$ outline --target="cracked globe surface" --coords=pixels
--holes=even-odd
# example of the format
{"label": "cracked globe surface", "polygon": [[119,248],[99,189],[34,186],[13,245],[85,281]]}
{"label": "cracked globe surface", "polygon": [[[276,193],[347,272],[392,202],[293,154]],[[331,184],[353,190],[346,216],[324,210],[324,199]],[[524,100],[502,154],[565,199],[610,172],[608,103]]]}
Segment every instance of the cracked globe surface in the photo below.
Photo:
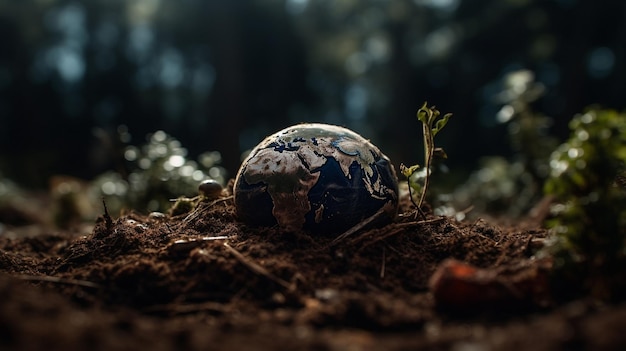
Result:
{"label": "cracked globe surface", "polygon": [[316,123],[295,125],[282,130],[266,138],[254,148],[242,164],[236,178],[233,191],[238,219],[248,224],[272,226],[277,224],[280,228],[289,231],[304,230],[310,232],[334,235],[346,230],[382,210],[378,224],[395,218],[398,206],[398,183],[394,169],[388,158],[375,146],[357,133],[343,127]]}

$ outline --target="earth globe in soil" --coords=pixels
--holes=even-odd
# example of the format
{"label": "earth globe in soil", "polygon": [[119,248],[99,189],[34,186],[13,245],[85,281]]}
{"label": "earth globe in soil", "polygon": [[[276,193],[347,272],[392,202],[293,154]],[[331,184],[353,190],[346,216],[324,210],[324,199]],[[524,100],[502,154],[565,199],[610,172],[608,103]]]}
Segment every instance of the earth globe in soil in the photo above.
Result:
{"label": "earth globe in soil", "polygon": [[308,232],[335,235],[378,213],[376,223],[387,222],[395,217],[398,207],[398,183],[395,171],[389,159],[373,144],[358,134],[346,128],[325,124],[312,123],[294,125],[269,136],[254,148],[242,164],[237,174],[233,190],[237,216],[243,222],[254,225],[278,226],[287,231],[304,230]]}

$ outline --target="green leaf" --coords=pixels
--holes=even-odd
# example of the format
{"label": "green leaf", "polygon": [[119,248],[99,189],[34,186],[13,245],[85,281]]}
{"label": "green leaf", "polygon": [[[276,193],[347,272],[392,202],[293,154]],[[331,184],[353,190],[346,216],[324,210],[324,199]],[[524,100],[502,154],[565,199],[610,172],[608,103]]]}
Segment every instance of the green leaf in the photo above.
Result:
{"label": "green leaf", "polygon": [[447,113],[435,124],[435,128],[432,129],[432,133],[434,137],[439,131],[445,127],[448,122],[448,121],[452,115],[451,113]]}
{"label": "green leaf", "polygon": [[417,116],[418,120],[425,124],[429,125],[428,121],[429,117],[429,112],[428,108],[420,108],[417,113]]}
{"label": "green leaf", "polygon": [[413,173],[420,167],[419,165],[415,165],[408,167],[403,164],[401,164],[400,167],[400,169],[403,175],[404,175],[408,178],[410,178]]}

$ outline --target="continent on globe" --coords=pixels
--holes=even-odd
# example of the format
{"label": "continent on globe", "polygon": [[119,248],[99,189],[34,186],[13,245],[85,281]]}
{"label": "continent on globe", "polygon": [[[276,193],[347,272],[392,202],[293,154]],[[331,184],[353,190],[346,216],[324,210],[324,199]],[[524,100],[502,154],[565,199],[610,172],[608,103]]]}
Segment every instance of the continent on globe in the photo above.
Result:
{"label": "continent on globe", "polygon": [[375,146],[357,133],[345,128],[332,125],[312,123],[291,126],[267,137],[255,147],[243,162],[236,177],[233,191],[237,215],[241,221],[254,225],[278,226],[287,231],[303,230],[323,234],[338,234],[350,228],[381,210],[383,214],[379,222],[389,221],[396,216],[398,205],[398,184],[395,171],[388,158]]}

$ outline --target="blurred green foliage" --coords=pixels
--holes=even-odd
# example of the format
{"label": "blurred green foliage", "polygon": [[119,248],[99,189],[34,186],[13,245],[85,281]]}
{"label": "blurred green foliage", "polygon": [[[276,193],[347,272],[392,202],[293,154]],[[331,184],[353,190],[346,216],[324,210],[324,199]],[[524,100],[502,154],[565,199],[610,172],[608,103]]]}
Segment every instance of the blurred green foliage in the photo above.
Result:
{"label": "blurred green foliage", "polygon": [[620,293],[623,298],[626,290],[626,191],[621,182],[626,170],[626,114],[610,110],[592,109],[585,113],[575,116],[570,123],[571,137],[556,149],[550,159],[550,176],[545,185],[545,193],[554,197],[555,203],[552,208],[553,217],[546,223],[554,232],[553,241],[549,248],[554,257],[558,278],[568,285],[592,291],[596,296],[614,298]]}
{"label": "blurred green foliage", "polygon": [[548,176],[550,154],[558,144],[555,137],[548,132],[552,123],[552,119],[534,110],[532,105],[545,94],[545,86],[536,80],[533,72],[526,70],[517,70],[505,75],[502,80],[502,89],[494,94],[494,99],[502,106],[496,114],[498,122],[506,125],[509,147],[512,153],[512,157],[503,157],[504,150],[482,158],[478,169],[472,173],[466,182],[455,191],[452,203],[458,208],[467,208],[471,206],[478,214],[486,213],[516,217],[527,213],[543,195],[542,190],[543,184]]}
{"label": "blurred green foliage", "polygon": [[91,181],[85,181],[75,177],[59,176],[52,178],[48,195],[51,201],[41,201],[45,198],[39,194],[26,190],[0,174],[0,234],[4,225],[21,225],[33,223],[49,224],[59,228],[73,228],[85,223],[90,223],[103,213],[103,199],[110,214],[117,217],[124,211],[136,211],[144,214],[158,212],[176,215],[188,212],[203,201],[214,201],[222,196],[223,185],[227,182],[225,169],[220,165],[221,157],[219,152],[211,151],[200,154],[196,161],[188,158],[187,151],[178,140],[160,130],[148,135],[146,143],[138,146],[125,143],[130,137],[125,127],[119,127],[120,142],[119,157],[124,162],[115,170],[104,172]]}
{"label": "blurred green foliage", "polygon": [[479,3],[456,0],[344,0],[328,1],[298,0],[192,0],[180,1],[140,0],[126,1],[27,0],[0,2],[0,168],[5,175],[28,187],[45,188],[51,175],[66,174],[89,180],[113,166],[111,160],[104,157],[106,145],[92,135],[94,128],[111,131],[123,123],[139,136],[162,129],[182,140],[193,158],[205,150],[220,150],[225,168],[233,175],[239,166],[241,153],[275,130],[300,122],[326,122],[345,126],[371,138],[393,160],[408,160],[412,154],[398,141],[414,138],[413,129],[404,127],[415,111],[415,97],[436,101],[462,116],[441,137],[455,172],[474,170],[481,155],[510,155],[504,126],[495,123],[500,103],[493,98],[501,89],[502,77],[521,68],[532,70],[548,92],[535,102],[534,109],[553,117],[555,131],[565,138],[567,120],[575,113],[592,103],[625,108],[622,92],[626,90],[624,41],[626,2],[583,0],[483,0]]}
{"label": "blurred green foliage", "polygon": [[96,197],[104,197],[111,212],[116,215],[123,209],[130,209],[142,212],[150,212],[154,211],[167,212],[172,206],[175,200],[181,197],[193,197],[199,194],[198,186],[206,179],[212,179],[223,186],[227,180],[225,170],[220,166],[221,156],[218,152],[213,151],[200,154],[197,161],[188,159],[187,151],[178,140],[162,131],[158,131],[149,135],[146,143],[140,146],[128,145],[123,150],[125,160],[127,164],[124,170],[106,172],[95,179],[92,183],[92,190]]}

